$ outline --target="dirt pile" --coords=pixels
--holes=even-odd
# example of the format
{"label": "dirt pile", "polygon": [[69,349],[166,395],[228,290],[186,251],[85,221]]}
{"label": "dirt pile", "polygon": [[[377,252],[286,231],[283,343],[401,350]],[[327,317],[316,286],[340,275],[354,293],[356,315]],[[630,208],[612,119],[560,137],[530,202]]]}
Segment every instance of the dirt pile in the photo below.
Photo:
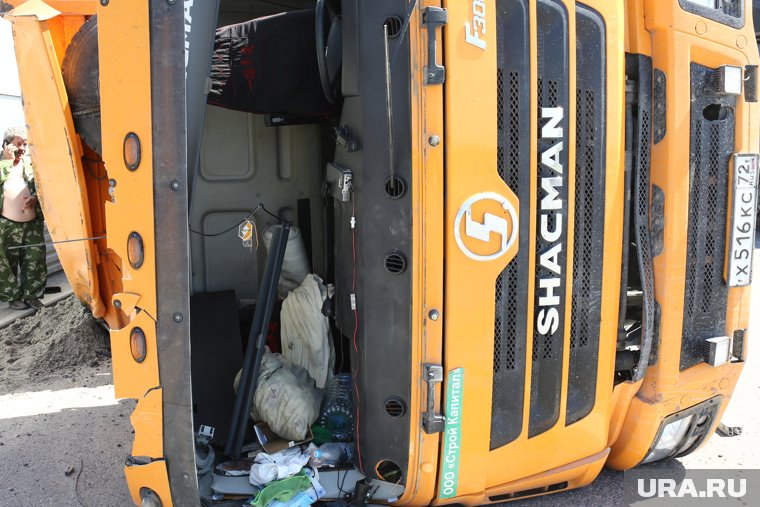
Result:
{"label": "dirt pile", "polygon": [[57,375],[66,375],[84,368],[98,366],[99,362],[110,357],[108,350],[108,333],[93,318],[90,313],[73,295],[52,306],[44,308],[29,317],[18,320],[0,331],[0,394],[14,390],[31,379],[37,380]]}

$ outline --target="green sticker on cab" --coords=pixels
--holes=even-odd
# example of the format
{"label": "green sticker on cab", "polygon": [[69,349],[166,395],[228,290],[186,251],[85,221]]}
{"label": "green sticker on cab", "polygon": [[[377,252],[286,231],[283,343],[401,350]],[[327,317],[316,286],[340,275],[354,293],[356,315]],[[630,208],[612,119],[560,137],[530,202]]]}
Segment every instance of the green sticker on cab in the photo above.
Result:
{"label": "green sticker on cab", "polygon": [[444,441],[444,447],[442,459],[442,470],[439,497],[443,499],[451,498],[457,496],[458,477],[461,443],[461,414],[463,386],[463,368],[457,368],[448,373],[446,397],[446,421],[443,435]]}

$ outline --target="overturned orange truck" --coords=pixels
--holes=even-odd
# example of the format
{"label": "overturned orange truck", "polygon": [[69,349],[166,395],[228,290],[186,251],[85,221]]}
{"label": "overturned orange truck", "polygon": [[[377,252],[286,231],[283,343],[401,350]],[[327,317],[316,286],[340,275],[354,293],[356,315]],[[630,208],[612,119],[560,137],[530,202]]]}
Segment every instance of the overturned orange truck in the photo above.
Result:
{"label": "overturned orange truck", "polygon": [[[310,271],[336,287],[324,314],[329,316],[336,369],[352,373],[355,459],[350,482],[338,485],[340,499],[360,503],[479,505],[569,490],[590,484],[605,465],[620,470],[693,452],[711,436],[727,406],[746,358],[752,250],[755,239],[760,115],[757,84],[758,53],[749,0],[651,0],[427,0],[341,1],[5,0],[4,15],[12,23],[31,149],[43,209],[54,241],[93,238],[55,245],[75,294],[110,326],[116,396],[139,399],[131,418],[136,437],[124,471],[136,505],[213,505],[220,496],[201,498],[195,446],[199,425],[215,426],[217,457],[221,460],[229,412],[219,406],[233,388],[224,375],[244,359],[239,339],[231,350],[225,341],[266,280],[267,250],[259,244],[260,232],[282,219],[301,230]],[[236,234],[246,219],[251,223],[246,244]]]}

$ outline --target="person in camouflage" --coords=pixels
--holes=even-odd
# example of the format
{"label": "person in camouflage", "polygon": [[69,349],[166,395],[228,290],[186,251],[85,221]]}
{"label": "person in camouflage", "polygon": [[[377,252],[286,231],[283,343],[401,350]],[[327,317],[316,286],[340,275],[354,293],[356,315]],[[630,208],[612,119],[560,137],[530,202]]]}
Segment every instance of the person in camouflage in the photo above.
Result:
{"label": "person in camouflage", "polygon": [[[12,309],[21,310],[29,307],[39,309],[43,306],[39,300],[44,293],[47,274],[44,243],[43,222],[41,209],[37,198],[32,167],[23,156],[26,151],[26,135],[24,129],[12,128],[6,131],[3,137],[3,150],[0,165],[0,301],[8,302]],[[39,245],[34,247],[12,248],[26,245]]]}

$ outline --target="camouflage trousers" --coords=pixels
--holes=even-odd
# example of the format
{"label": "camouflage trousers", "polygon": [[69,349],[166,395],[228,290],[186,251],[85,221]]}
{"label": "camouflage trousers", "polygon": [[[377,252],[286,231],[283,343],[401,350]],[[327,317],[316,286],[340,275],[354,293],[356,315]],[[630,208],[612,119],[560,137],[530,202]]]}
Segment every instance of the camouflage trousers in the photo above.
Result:
{"label": "camouflage trousers", "polygon": [[47,277],[46,250],[44,245],[26,248],[12,249],[8,247],[44,243],[43,222],[41,217],[26,223],[12,221],[0,215],[0,301],[8,302],[22,299],[26,300],[38,299],[43,296]]}

